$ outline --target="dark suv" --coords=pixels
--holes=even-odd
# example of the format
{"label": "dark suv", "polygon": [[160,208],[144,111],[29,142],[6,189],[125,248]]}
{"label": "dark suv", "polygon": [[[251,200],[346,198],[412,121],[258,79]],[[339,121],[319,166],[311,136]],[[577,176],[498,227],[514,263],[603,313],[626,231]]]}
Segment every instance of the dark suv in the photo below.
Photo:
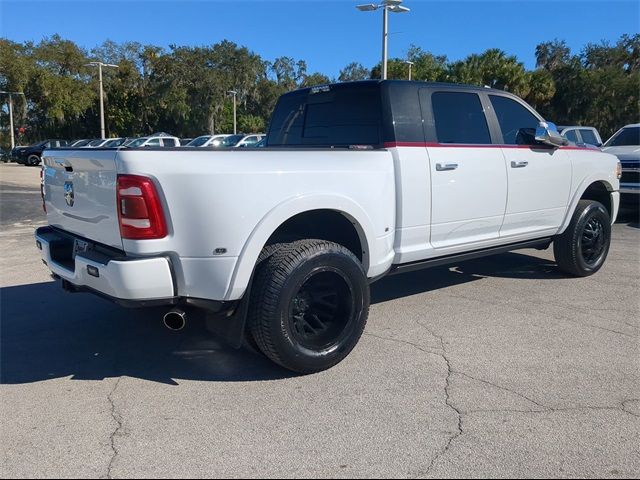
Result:
{"label": "dark suv", "polygon": [[12,159],[16,162],[24,165],[35,166],[41,164],[41,156],[44,150],[48,148],[54,148],[67,146],[69,142],[65,140],[49,139],[29,146],[19,146],[14,148],[11,152]]}

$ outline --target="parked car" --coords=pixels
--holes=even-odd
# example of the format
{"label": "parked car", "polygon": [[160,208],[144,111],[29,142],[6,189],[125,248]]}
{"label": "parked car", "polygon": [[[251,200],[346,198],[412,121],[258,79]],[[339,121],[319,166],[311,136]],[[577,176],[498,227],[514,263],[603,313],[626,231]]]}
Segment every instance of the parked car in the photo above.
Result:
{"label": "parked car", "polygon": [[91,141],[81,148],[115,148],[121,146],[124,142],[128,140],[127,138],[109,138],[105,139],[96,139]]}
{"label": "parked car", "polygon": [[263,134],[250,134],[252,135],[247,135],[238,142],[235,146],[235,148],[248,148],[255,147],[260,141],[267,136]]}
{"label": "parked car", "polygon": [[152,136],[133,139],[122,145],[130,148],[157,147],[175,147],[180,146],[180,142],[179,138],[170,136],[159,136],[155,135],[157,136]]}
{"label": "parked car", "polygon": [[637,207],[640,199],[640,124],[632,124],[624,127],[619,130],[604,144],[603,151],[617,156],[621,163],[622,169],[622,175],[620,189],[624,200],[633,202]]}
{"label": "parked car", "polygon": [[584,277],[596,273],[605,262],[619,203],[619,162],[614,155],[572,145],[522,99],[501,90],[449,84],[391,81],[362,81],[308,88],[285,94],[277,102],[268,132],[268,149],[231,149],[217,152],[185,150],[163,152],[124,148],[114,152],[68,150],[45,156],[44,198],[49,226],[36,230],[36,242],[43,260],[67,291],[91,291],[128,306],[167,306],[164,323],[171,329],[182,329],[187,318],[200,319],[236,348],[247,342],[284,367],[303,374],[328,369],[343,360],[356,345],[367,322],[371,282],[389,275],[525,248],[547,249],[552,243],[558,268],[570,276]]}
{"label": "parked car", "polygon": [[209,146],[220,148],[231,148],[236,147],[237,144],[245,138],[245,134],[234,134],[230,135],[227,135],[223,138],[219,139],[215,139]]}
{"label": "parked car", "polygon": [[82,147],[86,145],[93,140],[91,139],[79,139],[72,142],[68,145],[68,147],[77,148]]}
{"label": "parked car", "polygon": [[14,148],[11,153],[13,160],[21,164],[31,166],[40,165],[42,152],[46,149],[51,148],[56,148],[68,146],[68,142],[66,140],[48,139],[26,147],[23,146]]}
{"label": "parked car", "polygon": [[191,141],[185,146],[192,147],[208,147],[215,146],[221,142],[222,140],[231,135],[225,134],[218,134],[214,135],[203,135],[196,138]]}
{"label": "parked car", "polygon": [[103,148],[116,148],[122,146],[125,142],[129,140],[129,138],[112,138],[102,145]]}
{"label": "parked car", "polygon": [[593,127],[575,126],[559,126],[558,130],[562,136],[574,143],[580,145],[589,145],[597,147],[601,147],[603,143],[600,135],[597,129]]}
{"label": "parked car", "polygon": [[89,142],[83,146],[81,147],[84,148],[99,148],[104,146],[110,139],[94,139]]}

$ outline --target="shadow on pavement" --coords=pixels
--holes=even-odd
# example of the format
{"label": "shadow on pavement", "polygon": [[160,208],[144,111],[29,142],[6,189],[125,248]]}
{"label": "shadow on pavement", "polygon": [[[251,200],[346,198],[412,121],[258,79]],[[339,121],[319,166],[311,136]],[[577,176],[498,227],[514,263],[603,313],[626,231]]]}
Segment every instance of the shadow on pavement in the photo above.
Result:
{"label": "shadow on pavement", "polygon": [[[164,309],[125,309],[89,294],[68,294],[63,292],[57,282],[50,282],[0,288],[0,384],[20,384],[70,376],[74,380],[97,380],[124,375],[174,385],[178,384],[172,379],[215,381],[262,381],[286,378],[293,375],[259,355],[243,350],[234,350],[217,341],[204,327],[193,322],[182,332],[171,332],[162,326],[161,319]],[[489,276],[516,278],[561,278],[551,262],[535,257],[513,253],[467,262],[455,268],[437,268],[385,278],[372,286],[372,304],[473,281]]]}
{"label": "shadow on pavement", "polygon": [[289,377],[290,373],[278,367],[262,356],[243,350],[237,351],[219,342],[203,326],[192,323],[180,332],[169,331],[162,325],[161,318],[166,309],[125,309],[90,294],[70,294],[63,292],[57,282],[0,288],[0,383],[7,384],[25,383],[70,376],[76,380],[97,380],[124,375],[169,384],[178,384],[172,379],[223,381],[245,381],[268,380]]}
{"label": "shadow on pavement", "polygon": [[538,279],[555,279],[566,278],[557,268],[555,262],[519,253],[507,253],[501,255],[472,260],[455,265],[422,270],[386,277],[371,286],[371,303],[377,303],[421,293],[479,280],[486,277],[492,277]]}
{"label": "shadow on pavement", "polygon": [[621,224],[625,224],[630,227],[638,229],[640,226],[640,206],[632,204],[632,203],[628,201],[622,204],[621,204],[616,223]]}

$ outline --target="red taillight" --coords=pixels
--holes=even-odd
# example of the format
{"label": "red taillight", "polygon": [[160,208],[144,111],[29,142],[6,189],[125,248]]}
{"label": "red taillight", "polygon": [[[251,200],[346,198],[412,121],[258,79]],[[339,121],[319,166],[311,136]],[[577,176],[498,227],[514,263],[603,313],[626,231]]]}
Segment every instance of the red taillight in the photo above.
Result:
{"label": "red taillight", "polygon": [[118,211],[120,230],[122,238],[135,240],[164,238],[167,234],[167,228],[159,195],[152,180],[146,177],[133,175],[119,175],[117,179],[117,193]]}

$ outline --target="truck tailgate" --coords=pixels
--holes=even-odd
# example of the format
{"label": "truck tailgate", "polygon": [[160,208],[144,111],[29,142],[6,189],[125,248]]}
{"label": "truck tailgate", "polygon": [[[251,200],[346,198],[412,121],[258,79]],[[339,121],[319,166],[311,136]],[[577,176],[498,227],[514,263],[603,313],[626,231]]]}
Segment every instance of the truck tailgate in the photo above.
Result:
{"label": "truck tailgate", "polygon": [[75,150],[48,150],[43,153],[44,183],[44,194],[48,223],[52,226],[103,244],[122,249],[123,246],[119,228],[116,193],[117,170],[116,165],[117,150],[73,149]]}

